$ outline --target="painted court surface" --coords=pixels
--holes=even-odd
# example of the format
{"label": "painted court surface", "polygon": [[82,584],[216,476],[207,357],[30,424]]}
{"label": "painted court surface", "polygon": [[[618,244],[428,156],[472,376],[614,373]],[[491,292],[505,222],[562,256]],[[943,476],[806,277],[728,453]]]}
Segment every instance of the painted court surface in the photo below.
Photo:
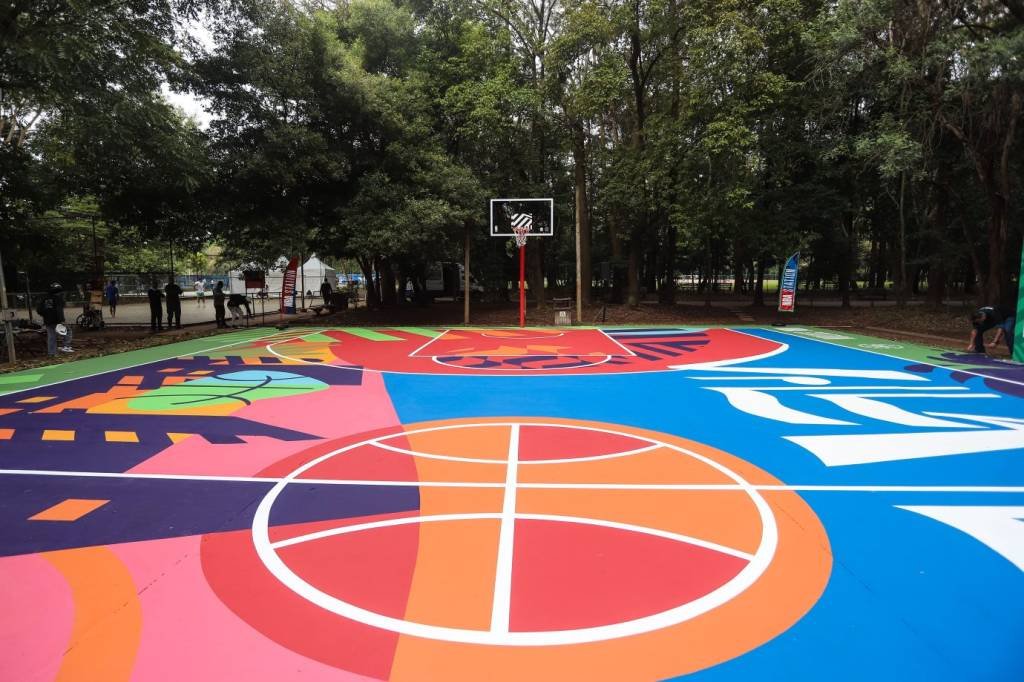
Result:
{"label": "painted court surface", "polygon": [[690,675],[698,680],[1022,680],[1024,670],[1024,367],[834,331],[789,327],[777,329],[327,329],[257,330],[0,377],[0,680],[658,680]]}

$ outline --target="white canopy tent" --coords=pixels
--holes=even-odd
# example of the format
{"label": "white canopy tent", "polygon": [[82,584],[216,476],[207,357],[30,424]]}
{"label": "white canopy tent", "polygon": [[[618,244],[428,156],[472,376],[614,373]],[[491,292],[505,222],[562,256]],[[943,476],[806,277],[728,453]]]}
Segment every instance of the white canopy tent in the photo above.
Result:
{"label": "white canopy tent", "polygon": [[[337,270],[324,263],[314,254],[308,259],[296,273],[296,294],[301,297],[302,291],[311,290],[315,296],[319,296],[320,287],[326,277],[333,288],[337,289]],[[270,296],[280,295],[285,269],[288,263],[288,257],[281,256],[273,268],[266,273],[266,290]],[[230,284],[229,289],[231,293],[246,293],[243,270],[230,271]]]}

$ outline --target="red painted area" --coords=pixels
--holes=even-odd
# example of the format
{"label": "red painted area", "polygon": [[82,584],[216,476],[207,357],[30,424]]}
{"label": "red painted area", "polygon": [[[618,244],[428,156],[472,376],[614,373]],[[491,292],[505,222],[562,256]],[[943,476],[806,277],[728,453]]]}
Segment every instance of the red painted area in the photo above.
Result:
{"label": "red painted area", "polygon": [[[669,329],[640,334],[609,332],[610,338],[596,330],[569,330],[571,334],[584,333],[608,355],[587,355],[597,347],[589,344],[563,343],[564,337],[528,339],[500,336],[493,338],[481,336],[510,330],[472,330],[477,338],[462,341],[466,352],[456,359],[447,358],[443,363],[430,356],[451,352],[460,347],[442,337],[420,350],[424,343],[424,337],[390,329],[385,332],[401,341],[372,341],[340,330],[329,333],[339,341],[329,347],[338,360],[333,364],[357,366],[383,371],[434,374],[502,375],[515,374],[539,375],[624,373],[668,370],[671,366],[748,359],[776,351],[784,346],[778,342],[726,329],[715,329],[693,332]],[[569,345],[567,350],[530,351],[533,355],[516,355],[514,348]],[[299,342],[278,349],[286,354],[300,358],[303,345]],[[486,355],[487,348],[500,352],[494,355]],[[602,342],[594,334],[605,338]]]}
{"label": "red painted area", "polygon": [[635,450],[649,446],[650,442],[623,435],[574,428],[527,425],[520,427],[519,446],[519,459],[523,461],[533,461],[555,459],[567,459],[599,456]]}
{"label": "red painted area", "polygon": [[707,594],[726,583],[742,570],[747,562],[735,557],[674,540],[606,527],[519,519],[516,523],[510,626],[512,631],[538,631],[583,628],[622,622],[658,613],[690,602]]}
{"label": "red painted area", "polygon": [[629,355],[625,349],[602,332],[596,329],[538,330],[470,330],[461,329],[448,331],[414,352],[415,357],[426,358],[450,356],[514,356],[536,355],[581,356]]}
{"label": "red painted area", "polygon": [[[363,445],[333,456],[304,472],[299,478],[308,479],[406,481],[417,481],[417,473],[414,457],[370,445]],[[404,438],[391,441],[398,447],[406,447]]]}
{"label": "red painted area", "polygon": [[402,618],[405,614],[412,577],[416,562],[419,528],[417,523],[347,533],[282,548],[279,553],[287,565],[308,583],[325,593],[365,609],[394,618]]}
{"label": "red painted area", "polygon": [[388,679],[399,637],[396,633],[373,628],[344,618],[318,607],[298,596],[275,578],[259,560],[252,542],[251,530],[205,535],[201,548],[203,572],[210,586],[227,607],[270,639],[300,654],[338,668],[380,679]]}
{"label": "red painted area", "polygon": [[[399,480],[406,481],[417,480],[414,458],[396,453],[378,451],[379,462],[369,451],[359,453],[346,462],[347,453],[332,457],[313,467],[301,477],[306,478],[343,478],[379,480]],[[277,462],[259,472],[260,477],[277,478],[286,477],[302,466],[318,458],[352,444],[352,438],[346,437],[322,442],[316,445]],[[367,440],[391,434],[401,435],[401,431],[394,428],[386,428],[360,434],[360,440]],[[396,447],[407,448],[409,443],[403,438],[394,438],[387,441]],[[328,475],[332,470],[354,472],[352,476]],[[380,472],[383,478],[368,475],[374,471]],[[355,475],[356,471],[367,476]],[[352,452],[362,448],[353,448]],[[317,474],[309,473],[315,470]]]}

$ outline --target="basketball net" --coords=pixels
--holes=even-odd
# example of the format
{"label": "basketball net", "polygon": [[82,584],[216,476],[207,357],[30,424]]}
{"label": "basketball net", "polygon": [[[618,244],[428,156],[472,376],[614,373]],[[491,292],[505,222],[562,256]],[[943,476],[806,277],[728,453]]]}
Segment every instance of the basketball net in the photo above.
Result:
{"label": "basketball net", "polygon": [[514,234],[514,236],[517,247],[521,248],[525,246],[533,225],[528,223],[524,225],[517,225],[512,227]]}

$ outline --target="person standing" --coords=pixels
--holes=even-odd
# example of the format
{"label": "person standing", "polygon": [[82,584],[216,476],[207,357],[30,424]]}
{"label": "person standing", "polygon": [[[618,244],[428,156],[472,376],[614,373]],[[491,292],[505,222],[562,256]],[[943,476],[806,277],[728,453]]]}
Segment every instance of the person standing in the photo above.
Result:
{"label": "person standing", "polygon": [[206,284],[205,279],[200,279],[195,282],[194,286],[196,295],[197,302],[197,306],[205,306],[205,294]]}
{"label": "person standing", "polygon": [[174,280],[173,276],[168,279],[168,284],[163,288],[166,295],[166,303],[168,323],[168,328],[175,327],[181,329],[181,305],[180,298],[182,293],[182,289]]}
{"label": "person standing", "polygon": [[215,315],[218,328],[223,328],[227,326],[225,319],[225,294],[223,290],[223,281],[218,281],[215,286],[213,292],[213,303],[215,311]]}
{"label": "person standing", "polygon": [[[42,318],[47,332],[47,356],[55,356],[58,350],[57,342],[59,336],[63,336],[63,345],[58,349],[62,352],[70,353],[74,351],[70,346],[72,335],[71,329],[65,325],[64,308],[64,299],[62,285],[56,282],[50,285],[48,292],[37,305],[37,311]],[[64,335],[58,333],[58,326],[64,328]]]}
{"label": "person standing", "polygon": [[154,280],[147,292],[150,307],[151,317],[151,332],[162,331],[162,306],[161,299],[163,295],[158,287],[158,283]]}
{"label": "person standing", "polygon": [[116,279],[112,279],[106,287],[105,292],[109,308],[111,318],[116,317],[116,310],[119,299],[119,289]]}
{"label": "person standing", "polygon": [[320,292],[322,297],[322,301],[324,306],[328,307],[328,309],[333,310],[332,303],[332,295],[333,291],[328,279],[325,277],[324,281],[320,288]]}

